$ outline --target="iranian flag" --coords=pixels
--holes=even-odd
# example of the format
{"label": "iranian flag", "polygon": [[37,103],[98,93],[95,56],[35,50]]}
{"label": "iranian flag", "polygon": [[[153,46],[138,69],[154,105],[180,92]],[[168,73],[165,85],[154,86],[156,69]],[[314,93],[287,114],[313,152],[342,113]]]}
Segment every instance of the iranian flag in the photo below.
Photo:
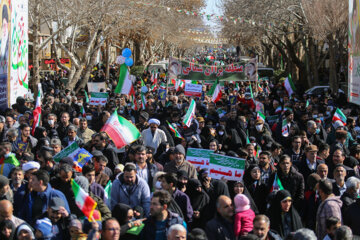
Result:
{"label": "iranian flag", "polygon": [[289,97],[291,97],[293,93],[294,93],[296,89],[294,84],[293,83],[291,76],[291,74],[289,74],[289,76],[285,79],[284,84],[284,86],[287,92]]}
{"label": "iranian flag", "polygon": [[100,131],[102,132],[103,131],[107,133],[114,143],[117,148],[119,149],[135,141],[140,137],[140,133],[136,127],[130,122],[124,118],[118,115],[117,110],[117,108],[107,121]]}
{"label": "iranian flag", "polygon": [[282,190],[284,190],[284,187],[283,187],[281,182],[277,175],[277,172],[275,175],[275,178],[272,186],[270,192]]}
{"label": "iranian flag", "polygon": [[110,179],[104,189],[105,201],[105,202],[109,208],[111,205],[111,195],[112,183]]}
{"label": "iranian flag", "polygon": [[138,106],[137,105],[135,93],[131,96],[130,95],[131,101],[131,106],[133,110],[137,111],[138,110]]}
{"label": "iranian flag", "polygon": [[190,127],[191,124],[193,119],[195,116],[196,103],[194,99],[192,99],[189,107],[185,116],[184,117],[183,123],[188,127]]}
{"label": "iranian flag", "polygon": [[212,93],[212,102],[216,103],[217,102],[221,99],[222,95],[222,93],[220,85],[218,79],[217,79],[214,85],[215,86],[214,89],[212,89],[214,88],[210,89],[214,91]]}
{"label": "iranian flag", "polygon": [[181,89],[184,89],[185,85],[185,81],[180,79],[177,79],[176,82],[175,86],[175,90],[178,91]]}
{"label": "iranian flag", "polygon": [[86,193],[72,178],[71,183],[72,189],[74,193],[75,198],[75,202],[76,204],[82,212],[89,220],[93,219],[93,214],[97,204],[94,199],[91,198],[88,193]]}
{"label": "iranian flag", "polygon": [[34,135],[35,129],[40,125],[41,117],[41,84],[38,84],[38,94],[37,96],[35,109],[33,111],[33,121],[32,130],[31,134]]}
{"label": "iranian flag", "polygon": [[117,93],[130,95],[135,92],[134,91],[128,68],[125,64],[122,64],[120,67],[120,71],[118,84],[114,92]]}
{"label": "iranian flag", "polygon": [[282,136],[287,137],[288,137],[289,133],[288,124],[287,126],[287,121],[285,118],[282,122]]}
{"label": "iranian flag", "polygon": [[258,90],[261,92],[263,92],[263,89],[259,83],[258,84]]}
{"label": "iranian flag", "polygon": [[264,123],[266,118],[265,115],[260,111],[258,111],[257,114],[257,119],[259,119],[263,120]]}
{"label": "iranian flag", "polygon": [[82,117],[86,117],[86,113],[83,105],[81,107],[80,113],[81,111],[81,115]]}
{"label": "iranian flag", "polygon": [[346,124],[347,119],[344,113],[338,108],[337,108],[333,116],[332,121],[333,122],[338,121],[338,120],[342,122],[345,126]]}
{"label": "iranian flag", "polygon": [[175,128],[168,122],[167,121],[170,130],[174,133],[175,137],[183,139],[183,138],[179,132],[178,132],[176,128]]}

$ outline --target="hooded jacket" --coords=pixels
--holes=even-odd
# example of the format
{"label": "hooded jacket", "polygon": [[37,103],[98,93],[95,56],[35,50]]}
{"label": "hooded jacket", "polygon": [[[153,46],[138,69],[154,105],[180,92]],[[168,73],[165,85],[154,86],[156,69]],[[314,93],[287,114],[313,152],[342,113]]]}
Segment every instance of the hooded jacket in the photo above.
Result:
{"label": "hooded jacket", "polygon": [[342,219],[341,209],[342,205],[342,202],[338,196],[331,195],[320,204],[318,209],[317,212],[316,222],[317,222],[316,230],[316,234],[318,238],[319,239],[323,239],[327,233],[326,230],[326,223],[325,225],[326,220],[330,217],[337,217],[338,219]]}
{"label": "hooded jacket", "polygon": [[117,179],[113,183],[111,194],[111,208],[112,210],[117,203],[123,203],[128,205],[132,207],[139,206],[143,207],[145,212],[145,216],[148,216],[150,211],[150,189],[148,185],[145,180],[144,180],[137,175],[134,185],[130,186],[124,182],[124,173],[121,173]]}

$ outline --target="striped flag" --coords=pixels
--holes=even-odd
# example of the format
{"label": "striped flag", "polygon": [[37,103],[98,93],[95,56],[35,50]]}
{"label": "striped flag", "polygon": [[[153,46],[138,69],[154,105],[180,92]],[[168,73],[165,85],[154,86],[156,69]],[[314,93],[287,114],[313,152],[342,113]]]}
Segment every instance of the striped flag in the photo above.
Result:
{"label": "striped flag", "polygon": [[85,96],[85,103],[89,103],[89,99],[88,94],[86,90],[84,90]]}
{"label": "striped flag", "polygon": [[257,114],[257,119],[259,119],[263,120],[264,123],[266,118],[265,115],[260,111],[258,111]]}
{"label": "striped flag", "polygon": [[282,112],[282,107],[280,106],[276,108],[275,113],[277,114],[281,114]]}
{"label": "striped flag", "polygon": [[287,78],[286,78],[284,82],[284,86],[287,92],[289,97],[293,96],[292,95],[296,90],[295,85],[293,83],[292,78],[290,73]]}
{"label": "striped flag", "polygon": [[82,104],[80,111],[82,117],[86,117],[86,113],[83,105]]}
{"label": "striped flag", "polygon": [[287,125],[287,121],[285,118],[282,122],[282,136],[287,137],[288,137],[289,133],[289,130]]}
{"label": "striped flag", "polygon": [[210,91],[213,91],[210,93],[212,96],[212,102],[216,103],[217,102],[221,99],[222,95],[221,87],[220,86],[218,78],[213,86]]}
{"label": "striped flag", "polygon": [[117,93],[131,95],[134,91],[128,68],[125,64],[120,65],[120,69],[119,80],[116,88],[114,92]]}
{"label": "striped flag", "polygon": [[284,188],[280,180],[277,175],[277,172],[275,175],[275,178],[272,186],[270,192],[282,190],[284,190]]}
{"label": "striped flag", "polygon": [[175,137],[183,139],[183,138],[179,132],[178,132],[176,128],[175,128],[168,122],[167,121],[170,130],[174,133]]}
{"label": "striped flag", "polygon": [[185,85],[185,81],[180,79],[177,79],[176,82],[175,86],[175,90],[178,91],[181,89],[184,89]]}
{"label": "striped flag", "polygon": [[255,152],[255,156],[258,158],[261,152],[262,151],[260,146],[258,145],[260,144],[257,144]]}
{"label": "striped flag", "polygon": [[337,121],[337,120],[341,121],[345,126],[346,124],[347,119],[344,113],[338,108],[337,108],[333,116],[332,121],[333,122]]}
{"label": "striped flag", "polygon": [[38,94],[37,96],[35,109],[33,111],[33,121],[32,130],[31,134],[34,135],[35,129],[40,125],[41,117],[41,112],[42,114],[41,107],[41,83],[39,83],[38,86]]}
{"label": "striped flag", "polygon": [[192,99],[190,105],[186,114],[184,117],[183,123],[188,127],[190,127],[191,124],[193,119],[195,116],[196,103],[194,99]]}
{"label": "striped flag", "polygon": [[104,189],[105,197],[105,202],[109,208],[111,205],[111,194],[112,184],[111,180],[109,180]]}
{"label": "striped flag", "polygon": [[86,193],[72,178],[71,183],[72,189],[74,193],[75,198],[75,202],[76,204],[85,216],[90,220],[93,218],[93,214],[97,204],[94,199],[91,198],[88,193]]}
{"label": "striped flag", "polygon": [[140,133],[138,129],[130,122],[124,118],[118,115],[117,110],[117,108],[107,121],[100,131],[102,132],[103,131],[107,133],[114,143],[117,148],[119,149],[135,141],[140,137]]}
{"label": "striped flag", "polygon": [[131,96],[130,95],[131,101],[131,106],[133,110],[137,111],[138,110],[138,106],[137,105],[135,93]]}
{"label": "striped flag", "polygon": [[251,96],[252,100],[254,97],[252,89],[251,82],[249,86]]}
{"label": "striped flag", "polygon": [[258,90],[261,92],[263,92],[263,89],[259,83],[258,84]]}

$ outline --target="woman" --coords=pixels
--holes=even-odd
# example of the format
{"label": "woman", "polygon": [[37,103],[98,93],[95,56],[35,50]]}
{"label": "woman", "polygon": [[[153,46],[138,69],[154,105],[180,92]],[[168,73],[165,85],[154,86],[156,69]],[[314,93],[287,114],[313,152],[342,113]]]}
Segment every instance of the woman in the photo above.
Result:
{"label": "woman", "polygon": [[13,222],[9,220],[2,220],[4,221],[0,222],[0,240],[13,240],[15,235],[15,226]]}
{"label": "woman", "polygon": [[268,210],[267,215],[270,219],[271,229],[276,230],[283,239],[287,237],[290,233],[302,228],[302,224],[301,219],[297,211],[292,205],[292,199],[290,193],[286,190],[279,190],[276,194]]}
{"label": "woman", "polygon": [[214,139],[212,139],[209,143],[209,149],[214,151],[214,153],[219,154],[225,155],[225,152],[220,151],[220,148],[218,140]]}
{"label": "woman", "polygon": [[120,233],[121,239],[138,239],[138,236],[126,233],[131,228],[135,226],[139,226],[143,223],[141,222],[145,219],[141,219],[134,221],[132,220],[135,220],[134,216],[134,212],[132,208],[126,204],[118,203],[114,208],[112,212],[112,216],[117,219],[121,227]]}
{"label": "woman", "polygon": [[261,174],[259,166],[256,164],[251,164],[245,171],[243,178],[245,187],[246,187],[249,192],[251,197],[253,198],[258,209],[259,213],[264,213],[266,209],[266,199],[268,195],[268,189],[261,179]]}
{"label": "woman", "polygon": [[228,181],[229,188],[230,192],[231,199],[235,200],[234,199],[234,197],[238,194],[243,194],[247,196],[250,201],[250,206],[253,211],[257,214],[259,213],[258,209],[251,195],[245,186],[243,181]]}
{"label": "woman", "polygon": [[187,186],[186,194],[189,196],[191,204],[193,208],[194,213],[193,216],[192,228],[198,228],[196,227],[204,228],[206,223],[206,221],[205,212],[210,211],[209,206],[210,198],[206,192],[202,190],[202,186],[200,181],[197,179],[189,179]]}

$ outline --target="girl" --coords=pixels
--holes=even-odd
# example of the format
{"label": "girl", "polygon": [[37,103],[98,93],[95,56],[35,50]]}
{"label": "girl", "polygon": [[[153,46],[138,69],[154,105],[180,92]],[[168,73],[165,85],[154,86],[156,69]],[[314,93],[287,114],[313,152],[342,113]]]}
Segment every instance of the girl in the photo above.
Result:
{"label": "girl", "polygon": [[255,214],[253,210],[251,210],[250,205],[250,200],[243,194],[237,194],[234,199],[235,207],[236,207],[235,212],[236,212],[234,224],[234,232],[237,240],[240,236],[247,235],[253,228],[253,219],[255,218]]}

